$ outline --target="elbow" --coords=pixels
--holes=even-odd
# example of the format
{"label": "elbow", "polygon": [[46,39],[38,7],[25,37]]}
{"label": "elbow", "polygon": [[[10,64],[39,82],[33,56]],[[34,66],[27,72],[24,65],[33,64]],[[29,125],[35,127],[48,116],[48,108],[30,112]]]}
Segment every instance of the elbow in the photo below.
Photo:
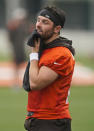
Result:
{"label": "elbow", "polygon": [[36,84],[38,83],[30,82],[30,89],[33,90],[40,90],[39,86]]}

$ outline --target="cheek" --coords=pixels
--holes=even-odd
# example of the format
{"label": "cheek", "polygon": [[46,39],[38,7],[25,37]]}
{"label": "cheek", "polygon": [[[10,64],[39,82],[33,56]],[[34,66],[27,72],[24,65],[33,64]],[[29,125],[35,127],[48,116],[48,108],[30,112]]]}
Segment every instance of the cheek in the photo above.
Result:
{"label": "cheek", "polygon": [[43,33],[50,32],[52,31],[51,27],[49,26],[44,26],[42,27]]}

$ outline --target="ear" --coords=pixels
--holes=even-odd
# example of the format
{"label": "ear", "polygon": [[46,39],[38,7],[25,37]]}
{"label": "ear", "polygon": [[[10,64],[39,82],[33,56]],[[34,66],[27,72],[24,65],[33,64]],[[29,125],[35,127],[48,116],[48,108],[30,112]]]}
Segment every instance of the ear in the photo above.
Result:
{"label": "ear", "polygon": [[55,26],[54,30],[54,34],[55,32],[56,34],[60,32],[61,28],[61,26],[59,25],[57,26]]}

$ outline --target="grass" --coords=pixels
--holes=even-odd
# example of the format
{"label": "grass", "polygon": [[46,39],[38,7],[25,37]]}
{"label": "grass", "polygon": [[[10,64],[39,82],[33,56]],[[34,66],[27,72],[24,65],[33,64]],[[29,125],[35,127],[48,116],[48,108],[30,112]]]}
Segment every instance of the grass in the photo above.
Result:
{"label": "grass", "polygon": [[88,130],[93,131],[94,129],[94,114],[93,116],[94,112],[94,101],[93,103],[94,99],[94,87],[90,86],[91,87],[86,86],[88,87],[83,87],[79,86],[81,87],[77,86],[79,87],[72,87],[71,89],[71,93],[70,102],[71,100],[70,106],[70,110],[72,117],[72,127],[73,131],[90,131]]}
{"label": "grass", "polygon": [[[0,88],[0,131],[25,131],[23,126],[25,118],[26,112],[27,98],[27,94],[23,89],[17,90],[9,88]],[[88,87],[81,87],[77,86],[79,87],[73,87],[71,88],[70,103],[70,111],[72,118],[72,131],[92,131],[94,130],[94,114],[93,116],[94,108],[94,101],[93,103],[94,97],[94,89],[92,86]]]}
{"label": "grass", "polygon": [[94,57],[87,56],[83,56],[77,55],[75,58],[77,63],[78,62],[79,62],[85,66],[89,67],[93,69],[94,69]]}
{"label": "grass", "polygon": [[0,53],[0,62],[2,62],[9,61],[7,62],[12,61],[12,56],[8,54],[7,55],[5,54]]}
{"label": "grass", "polygon": [[0,91],[0,120],[1,118],[0,123],[0,131],[24,131],[23,123],[24,123],[26,112],[27,95],[22,89],[20,90],[10,89],[8,88],[1,88]]}

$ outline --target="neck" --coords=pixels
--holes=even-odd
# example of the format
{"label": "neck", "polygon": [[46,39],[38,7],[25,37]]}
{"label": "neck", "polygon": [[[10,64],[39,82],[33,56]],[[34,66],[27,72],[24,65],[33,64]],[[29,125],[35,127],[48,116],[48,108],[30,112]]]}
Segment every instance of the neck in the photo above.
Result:
{"label": "neck", "polygon": [[46,40],[45,39],[45,44],[49,43],[58,38],[59,38],[59,35],[53,35],[50,39]]}

